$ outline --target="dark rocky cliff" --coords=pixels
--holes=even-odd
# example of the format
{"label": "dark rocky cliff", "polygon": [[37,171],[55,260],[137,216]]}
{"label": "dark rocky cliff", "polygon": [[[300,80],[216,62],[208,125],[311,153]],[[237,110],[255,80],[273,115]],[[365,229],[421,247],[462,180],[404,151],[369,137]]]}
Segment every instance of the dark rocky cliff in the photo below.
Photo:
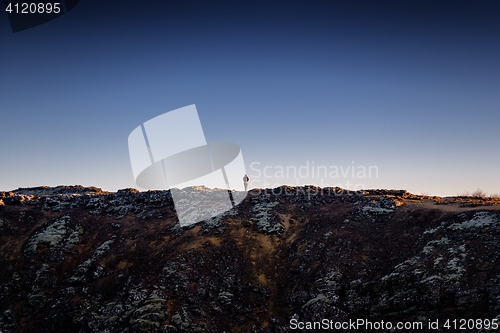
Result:
{"label": "dark rocky cliff", "polygon": [[[478,318],[500,319],[500,200],[465,197],[446,198],[416,196],[404,191],[373,190],[356,193],[335,188],[291,187],[252,191],[242,203],[225,214],[185,228],[179,226],[169,191],[140,192],[125,189],[112,194],[99,189],[74,186],[53,188],[41,187],[0,193],[0,332],[289,332],[291,318],[303,321],[364,319],[391,321],[419,321],[427,323],[429,319]],[[208,189],[192,188],[185,190],[188,196]]]}

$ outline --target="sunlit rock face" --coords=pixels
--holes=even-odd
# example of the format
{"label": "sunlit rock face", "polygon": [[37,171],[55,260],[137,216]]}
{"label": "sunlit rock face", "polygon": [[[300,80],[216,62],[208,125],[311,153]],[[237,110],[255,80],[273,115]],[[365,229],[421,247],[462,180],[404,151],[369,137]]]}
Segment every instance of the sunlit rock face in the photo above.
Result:
{"label": "sunlit rock face", "polygon": [[[94,187],[61,186],[19,189],[11,192],[0,192],[0,332],[287,332],[291,330],[290,319],[305,322],[327,320],[342,321],[360,318],[373,321],[413,321],[427,324],[429,319],[477,318],[500,319],[500,201],[496,199],[464,197],[444,198],[414,195],[405,191],[379,190],[352,192],[337,188],[283,187],[250,191],[242,202],[222,214],[185,227],[180,226],[170,191],[140,192],[134,189],[106,192]],[[207,205],[189,206],[189,198],[219,191],[201,187],[190,187],[178,192],[187,199],[184,203],[194,217],[205,213]]]}

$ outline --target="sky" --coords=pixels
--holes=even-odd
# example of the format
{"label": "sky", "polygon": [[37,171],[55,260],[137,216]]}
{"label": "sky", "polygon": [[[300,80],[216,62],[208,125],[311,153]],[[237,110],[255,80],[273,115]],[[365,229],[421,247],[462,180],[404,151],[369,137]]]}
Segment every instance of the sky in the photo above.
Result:
{"label": "sky", "polygon": [[233,142],[241,147],[251,187],[273,187],[281,184],[335,186],[353,189],[368,188],[405,189],[416,194],[455,195],[480,189],[490,194],[500,193],[499,155],[500,129],[500,1],[152,1],[81,0],[72,10],[56,19],[30,29],[13,33],[5,13],[0,16],[0,190],[12,190],[20,187],[70,185],[96,186],[111,191],[136,186],[130,163],[127,138],[135,127],[163,113],[192,104],[196,105],[207,142]]}

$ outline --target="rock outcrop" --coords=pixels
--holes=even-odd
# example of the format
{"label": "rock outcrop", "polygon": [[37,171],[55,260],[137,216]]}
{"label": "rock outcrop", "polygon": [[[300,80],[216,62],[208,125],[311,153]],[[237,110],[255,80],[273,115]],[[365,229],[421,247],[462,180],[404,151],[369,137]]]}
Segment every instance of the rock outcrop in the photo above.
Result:
{"label": "rock outcrop", "polygon": [[[359,319],[390,322],[406,321],[426,323],[430,320],[461,319],[500,319],[500,200],[464,197],[444,198],[414,195],[405,191],[379,190],[352,192],[337,188],[283,187],[250,191],[243,202],[226,213],[187,227],[179,227],[170,191],[140,192],[129,188],[115,193],[78,186],[20,188],[10,192],[0,192],[0,332],[289,332],[291,318],[304,322],[327,320],[344,321]],[[207,188],[184,189],[187,197]]]}

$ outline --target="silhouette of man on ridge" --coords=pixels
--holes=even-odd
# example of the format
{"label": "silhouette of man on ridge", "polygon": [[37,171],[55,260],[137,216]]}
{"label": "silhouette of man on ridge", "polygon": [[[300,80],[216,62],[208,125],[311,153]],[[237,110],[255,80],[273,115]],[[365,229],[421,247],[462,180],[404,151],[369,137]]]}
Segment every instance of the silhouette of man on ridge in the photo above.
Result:
{"label": "silhouette of man on ridge", "polygon": [[248,191],[248,186],[249,178],[247,174],[245,174],[243,178],[245,191]]}

